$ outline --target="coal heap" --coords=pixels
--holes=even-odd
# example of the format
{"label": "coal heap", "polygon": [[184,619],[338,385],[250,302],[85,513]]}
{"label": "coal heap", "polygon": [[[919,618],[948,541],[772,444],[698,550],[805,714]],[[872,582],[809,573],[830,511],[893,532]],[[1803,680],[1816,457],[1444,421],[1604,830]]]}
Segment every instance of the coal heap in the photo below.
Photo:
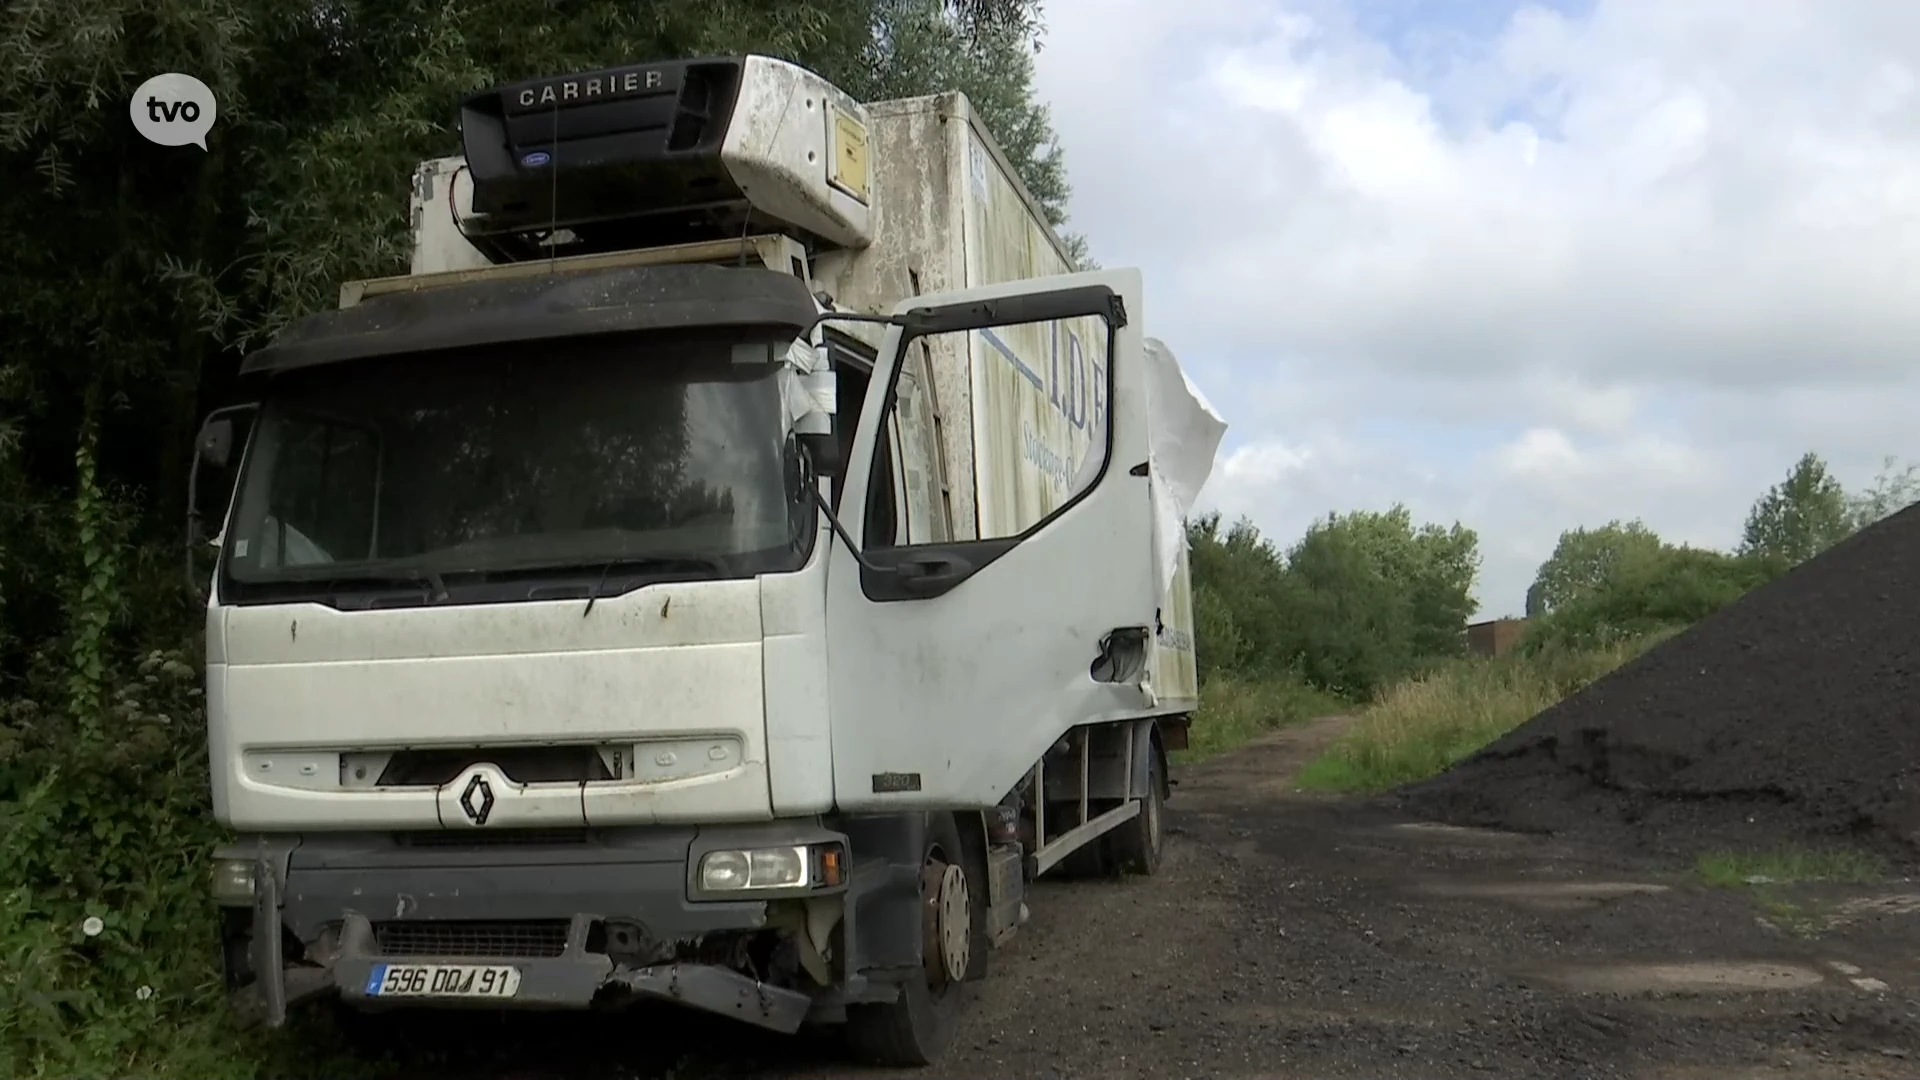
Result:
{"label": "coal heap", "polygon": [[1686,856],[1722,846],[1751,849],[1848,844],[1880,851],[1902,865],[1920,865],[1920,507],[1914,506],[1877,524],[1730,605],[1536,717],[1448,772],[1398,793],[1406,809],[1443,822],[1567,835],[1661,854]]}

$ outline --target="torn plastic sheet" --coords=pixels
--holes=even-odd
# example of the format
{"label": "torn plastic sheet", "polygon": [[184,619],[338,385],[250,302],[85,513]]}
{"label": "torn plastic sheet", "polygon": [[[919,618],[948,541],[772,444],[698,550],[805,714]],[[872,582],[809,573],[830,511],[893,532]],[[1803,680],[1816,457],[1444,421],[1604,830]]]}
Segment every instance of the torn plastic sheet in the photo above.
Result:
{"label": "torn plastic sheet", "polygon": [[1186,543],[1185,521],[1209,475],[1228,424],[1184,372],[1170,349],[1158,339],[1146,338],[1143,351],[1146,360],[1150,486],[1154,506],[1157,596],[1165,597],[1171,588],[1180,555]]}
{"label": "torn plastic sheet", "polygon": [[778,375],[786,430],[796,434],[827,434],[831,432],[832,417],[837,408],[836,385],[830,370],[817,367],[818,350],[804,340],[797,340],[787,351]]}

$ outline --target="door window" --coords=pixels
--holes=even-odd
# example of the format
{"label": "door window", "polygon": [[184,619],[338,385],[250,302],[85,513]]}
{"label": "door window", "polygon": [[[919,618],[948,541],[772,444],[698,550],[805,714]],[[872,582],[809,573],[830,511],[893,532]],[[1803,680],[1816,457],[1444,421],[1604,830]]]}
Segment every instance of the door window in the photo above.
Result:
{"label": "door window", "polygon": [[[972,440],[958,440],[963,451],[970,441],[972,461],[946,461],[949,483],[971,487],[971,500],[952,500],[957,513],[970,501],[976,540],[1021,537],[1088,491],[1103,471],[1110,457],[1111,332],[1101,316],[1086,316],[922,335],[910,344],[908,357],[924,363],[905,367],[892,388],[872,472],[875,502],[891,501],[902,474],[938,476],[941,435],[927,422],[929,381],[936,384],[941,371],[966,373],[971,380]],[[869,546],[915,546],[950,541],[924,528],[903,529],[890,521],[885,532],[868,531]],[[869,514],[886,514],[871,504]]]}

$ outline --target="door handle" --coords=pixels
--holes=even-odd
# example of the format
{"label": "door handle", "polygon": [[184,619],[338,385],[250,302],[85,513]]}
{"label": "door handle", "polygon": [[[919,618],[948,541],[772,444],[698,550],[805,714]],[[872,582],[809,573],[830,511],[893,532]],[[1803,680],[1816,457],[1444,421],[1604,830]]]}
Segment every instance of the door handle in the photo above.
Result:
{"label": "door handle", "polygon": [[896,570],[904,586],[917,591],[934,589],[953,582],[964,576],[969,566],[959,559],[947,556],[930,555],[904,560],[896,565]]}

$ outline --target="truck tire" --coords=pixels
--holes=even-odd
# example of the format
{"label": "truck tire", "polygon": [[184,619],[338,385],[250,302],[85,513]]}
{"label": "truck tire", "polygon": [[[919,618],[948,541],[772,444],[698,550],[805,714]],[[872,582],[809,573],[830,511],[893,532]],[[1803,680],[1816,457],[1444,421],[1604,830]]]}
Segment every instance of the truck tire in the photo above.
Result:
{"label": "truck tire", "polygon": [[849,1006],[843,1036],[854,1055],[871,1064],[892,1067],[919,1067],[933,1064],[950,1042],[968,992],[966,976],[982,969],[988,944],[986,928],[986,884],[972,860],[967,857],[952,813],[930,815],[921,875],[925,932],[922,939],[923,977],[902,983],[900,996],[892,1003]]}
{"label": "truck tire", "polygon": [[1164,756],[1155,742],[1148,763],[1147,792],[1141,799],[1140,813],[1106,835],[1107,863],[1117,872],[1148,876],[1156,874],[1161,865],[1164,842],[1164,810],[1166,783]]}

